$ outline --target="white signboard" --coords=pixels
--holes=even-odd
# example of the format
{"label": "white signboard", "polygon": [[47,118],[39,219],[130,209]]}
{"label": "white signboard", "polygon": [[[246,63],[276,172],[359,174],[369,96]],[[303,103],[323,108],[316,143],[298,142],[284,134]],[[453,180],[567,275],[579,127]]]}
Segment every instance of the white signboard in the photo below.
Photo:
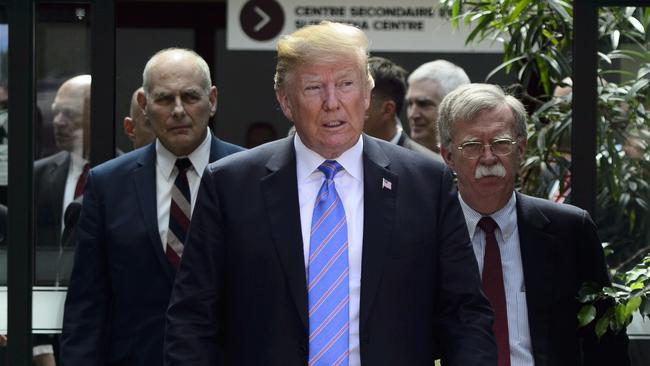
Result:
{"label": "white signboard", "polygon": [[306,25],[318,23],[324,19],[352,24],[364,30],[370,39],[372,51],[418,52],[502,52],[502,45],[498,43],[484,42],[480,45],[465,46],[465,39],[470,30],[463,26],[459,29],[453,29],[446,18],[442,16],[438,0],[264,0],[228,0],[227,47],[231,50],[274,50],[279,35],[290,33]]}

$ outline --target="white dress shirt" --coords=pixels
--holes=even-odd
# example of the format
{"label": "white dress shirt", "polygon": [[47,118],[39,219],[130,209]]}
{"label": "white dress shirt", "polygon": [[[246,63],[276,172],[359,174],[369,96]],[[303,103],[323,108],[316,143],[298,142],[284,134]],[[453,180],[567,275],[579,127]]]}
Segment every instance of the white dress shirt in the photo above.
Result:
{"label": "white dress shirt", "polygon": [[[348,232],[349,288],[349,323],[349,366],[360,366],[359,339],[359,311],[364,209],[363,168],[362,156],[363,141],[361,136],[357,143],[351,148],[335,159],[344,169],[335,175],[334,181],[337,192],[342,201],[346,217]],[[304,257],[304,262],[307,276],[308,262],[310,243],[311,222],[317,194],[325,178],[323,173],[317,169],[326,159],[315,152],[307,148],[296,134],[294,138],[294,145],[296,153],[296,167]]]}
{"label": "white dress shirt", "polygon": [[403,130],[402,124],[400,119],[397,117],[395,117],[395,121],[396,133],[393,137],[389,142],[397,145],[402,134]]}
{"label": "white dress shirt", "polygon": [[[516,197],[513,191],[512,197],[504,207],[489,216],[498,224],[495,234],[501,256],[507,312],[510,354],[511,366],[529,366],[534,365],[530,334],[524,278],[517,222]],[[466,221],[467,227],[479,268],[479,273],[482,273],[485,253],[485,234],[481,229],[477,230],[477,223],[483,216],[468,205],[459,194],[459,199]]]}
{"label": "white dress shirt", "polygon": [[70,163],[69,167],[65,186],[64,191],[62,211],[61,220],[61,233],[64,229],[65,217],[65,212],[69,204],[74,200],[74,196],[77,183],[80,176],[83,172],[83,167],[88,161],[79,155],[75,153],[70,153]]}
{"label": "white dress shirt", "polygon": [[[166,247],[171,202],[172,188],[179,171],[174,169],[177,158],[183,158],[175,155],[163,146],[157,138],[155,147],[156,149],[156,186],[158,227],[164,251]],[[211,135],[208,131],[206,138],[190,155],[186,156],[191,161],[192,165],[186,172],[191,194],[191,210],[193,211],[195,205],[201,178],[204,170],[209,162],[211,143]]]}

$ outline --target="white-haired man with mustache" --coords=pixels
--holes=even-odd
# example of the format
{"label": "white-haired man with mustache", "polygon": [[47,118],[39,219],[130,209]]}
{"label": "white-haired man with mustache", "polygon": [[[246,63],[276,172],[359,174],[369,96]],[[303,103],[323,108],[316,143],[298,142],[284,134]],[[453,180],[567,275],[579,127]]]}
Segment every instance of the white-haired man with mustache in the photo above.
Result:
{"label": "white-haired man with mustache", "polygon": [[497,86],[485,84],[467,84],[446,95],[440,106],[439,117],[439,135],[441,139],[441,155],[457,176],[459,197],[482,278],[483,289],[495,311],[494,330],[497,342],[499,366],[522,365],[629,365],[626,335],[606,335],[598,344],[593,329],[578,329],[577,314],[580,307],[576,296],[583,282],[594,282],[602,286],[610,284],[601,244],[595,226],[587,212],[574,206],[554,203],[515,192],[515,178],[527,145],[525,108],[519,100],[506,94]]}

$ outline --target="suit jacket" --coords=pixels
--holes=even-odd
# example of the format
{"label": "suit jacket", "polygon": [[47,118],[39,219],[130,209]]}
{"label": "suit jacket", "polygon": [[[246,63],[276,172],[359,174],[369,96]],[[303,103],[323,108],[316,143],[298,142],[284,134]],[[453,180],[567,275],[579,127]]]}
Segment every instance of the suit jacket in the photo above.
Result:
{"label": "suit jacket", "polygon": [[34,175],[33,179],[35,186],[36,220],[36,247],[58,247],[60,243],[63,206],[63,199],[67,177],[71,161],[70,153],[66,151],[61,151],[53,155],[37,160],[34,164]]}
{"label": "suit jacket", "polygon": [[[296,161],[293,139],[289,137],[227,158],[209,166],[204,174],[183,260],[178,274],[168,312],[165,346],[165,365],[307,366],[308,353],[308,304],[296,174]],[[433,365],[433,348],[439,341],[448,365],[496,365],[496,347],[491,333],[492,315],[487,301],[480,292],[480,279],[451,176],[443,165],[399,147],[364,135],[363,159],[364,179],[364,222],[360,303],[360,356],[363,365]],[[391,182],[391,189],[381,187],[384,179]]]}
{"label": "suit jacket", "polygon": [[[155,142],[147,146],[111,160],[92,169],[88,176],[80,219],[76,229],[78,242],[74,265],[65,305],[60,359],[63,366],[94,365],[118,365],[141,366],[162,365],[162,352],[165,315],[176,271],[165,257],[157,223],[156,190],[156,159]],[[210,152],[210,162],[242,149],[213,137]]]}
{"label": "suit jacket", "polygon": [[403,130],[400,137],[397,142],[398,145],[406,148],[410,150],[415,151],[424,155],[430,158],[438,161],[443,162],[441,155],[427,148],[411,139]]}
{"label": "suit jacket", "polygon": [[582,284],[587,281],[595,282],[602,286],[610,284],[601,243],[597,235],[596,228],[587,212],[571,205],[559,204],[517,193],[517,219],[528,310],[529,325],[535,366],[618,365],[629,365],[627,350],[627,338],[624,333],[617,336],[609,335],[597,342],[593,327],[577,328],[577,314],[581,305],[577,300],[577,294]]}

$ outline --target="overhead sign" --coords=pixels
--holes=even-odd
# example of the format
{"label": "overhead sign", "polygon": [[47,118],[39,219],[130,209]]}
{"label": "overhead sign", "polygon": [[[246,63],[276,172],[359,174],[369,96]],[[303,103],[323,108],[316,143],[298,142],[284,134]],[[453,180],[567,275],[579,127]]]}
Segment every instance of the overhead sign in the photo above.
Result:
{"label": "overhead sign", "polygon": [[228,0],[227,47],[232,50],[274,50],[279,36],[283,34],[288,34],[304,26],[318,23],[323,20],[331,20],[355,25],[364,31],[370,39],[372,51],[424,52],[502,52],[502,44],[486,42],[480,45],[465,46],[465,38],[470,33],[468,29],[453,29],[446,18],[441,12],[438,0],[338,0]]}

